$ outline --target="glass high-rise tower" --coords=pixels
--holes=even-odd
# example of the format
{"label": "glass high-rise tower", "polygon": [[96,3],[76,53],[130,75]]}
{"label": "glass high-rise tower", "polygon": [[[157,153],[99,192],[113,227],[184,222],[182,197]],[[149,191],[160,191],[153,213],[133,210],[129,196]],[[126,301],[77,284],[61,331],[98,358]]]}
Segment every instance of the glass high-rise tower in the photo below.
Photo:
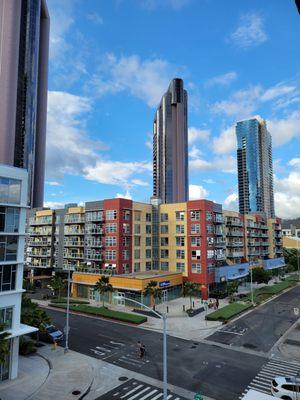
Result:
{"label": "glass high-rise tower", "polygon": [[171,82],[167,91],[163,96],[159,106],[155,114],[153,128],[153,195],[164,203],[171,203],[184,202],[188,200],[188,140],[187,117],[187,92],[184,87],[182,79],[175,78]]}
{"label": "glass high-rise tower", "polygon": [[258,117],[249,119],[237,122],[236,128],[237,144],[238,187],[239,197],[239,207],[240,213],[245,214],[253,212],[264,212],[268,218],[275,218],[274,202],[273,179],[272,139],[270,134],[267,129],[266,122]]}
{"label": "glass high-rise tower", "polygon": [[0,52],[0,163],[27,169],[29,174],[28,185],[28,204],[33,207],[39,207],[43,205],[45,157],[47,97],[48,63],[49,33],[49,15],[47,9],[46,0],[0,0],[0,35],[1,39]]}

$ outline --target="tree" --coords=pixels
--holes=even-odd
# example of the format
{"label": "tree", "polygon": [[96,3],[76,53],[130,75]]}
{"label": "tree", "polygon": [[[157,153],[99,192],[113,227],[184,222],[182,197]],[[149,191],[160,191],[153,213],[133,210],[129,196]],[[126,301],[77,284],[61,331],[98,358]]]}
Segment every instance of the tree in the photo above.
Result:
{"label": "tree", "polygon": [[48,326],[51,322],[51,319],[45,311],[39,308],[37,304],[33,303],[30,298],[29,300],[24,294],[22,298],[21,319],[21,323],[32,326],[38,328],[37,337],[37,342],[39,339],[39,331],[42,331],[47,324]]}
{"label": "tree", "polygon": [[263,283],[268,284],[269,280],[271,279],[271,275],[270,272],[265,270],[261,267],[253,267],[252,270],[252,281],[258,283]]}
{"label": "tree", "polygon": [[55,275],[51,280],[51,282],[49,286],[51,287],[55,294],[57,294],[59,299],[61,296],[61,290],[65,288],[65,282],[61,276],[59,275]]}
{"label": "tree", "polygon": [[192,282],[188,282],[190,281],[186,282],[185,282],[183,286],[183,293],[184,297],[189,296],[190,300],[190,309],[192,309],[192,297],[197,295],[199,292],[199,288],[197,284]]}
{"label": "tree", "polygon": [[157,282],[152,280],[148,283],[148,284],[143,293],[146,296],[150,296],[151,302],[152,305],[153,303],[153,308],[155,308],[156,303],[156,299],[161,299],[162,295],[161,291],[162,290],[157,287]]}
{"label": "tree", "polygon": [[8,338],[10,335],[10,333],[4,331],[6,325],[2,324],[0,326],[0,365],[4,364],[9,353],[9,343]]}
{"label": "tree", "polygon": [[229,296],[233,296],[233,294],[238,292],[238,281],[232,281],[228,283],[227,284],[227,292]]}
{"label": "tree", "polygon": [[104,307],[105,300],[104,295],[107,293],[112,293],[113,291],[113,287],[109,282],[109,277],[105,276],[101,276],[95,285],[94,290],[95,291],[97,292],[102,296],[103,306]]}

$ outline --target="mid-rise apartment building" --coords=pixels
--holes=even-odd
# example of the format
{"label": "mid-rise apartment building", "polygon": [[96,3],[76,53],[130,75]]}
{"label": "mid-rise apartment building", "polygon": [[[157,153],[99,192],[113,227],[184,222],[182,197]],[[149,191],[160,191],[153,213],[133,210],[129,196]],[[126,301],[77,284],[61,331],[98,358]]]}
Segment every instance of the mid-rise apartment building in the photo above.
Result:
{"label": "mid-rise apartment building", "polygon": [[18,369],[19,337],[25,334],[35,331],[37,329],[20,323],[21,306],[21,302],[23,291],[23,270],[25,238],[25,228],[27,201],[27,190],[28,174],[26,170],[0,164],[0,324],[5,328],[1,330],[10,332],[9,343],[9,354],[6,358],[5,363],[0,365],[0,380],[17,378]]}

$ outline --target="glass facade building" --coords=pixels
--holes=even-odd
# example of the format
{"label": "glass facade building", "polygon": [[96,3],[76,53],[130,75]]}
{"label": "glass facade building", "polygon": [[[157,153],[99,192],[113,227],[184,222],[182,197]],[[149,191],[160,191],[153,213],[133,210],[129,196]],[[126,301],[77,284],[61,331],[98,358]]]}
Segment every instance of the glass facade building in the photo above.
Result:
{"label": "glass facade building", "polygon": [[236,126],[237,146],[238,185],[239,195],[239,207],[240,213],[245,214],[253,212],[265,212],[268,218],[274,218],[275,214],[274,207],[273,174],[272,145],[271,136],[267,129],[265,121],[258,118],[253,118],[248,120],[239,121]]}
{"label": "glass facade building", "polygon": [[160,199],[164,203],[170,203],[183,202],[188,200],[188,152],[187,107],[187,93],[184,88],[182,79],[173,79],[171,82],[167,91],[163,96],[160,104],[155,114],[153,126],[153,196]]}

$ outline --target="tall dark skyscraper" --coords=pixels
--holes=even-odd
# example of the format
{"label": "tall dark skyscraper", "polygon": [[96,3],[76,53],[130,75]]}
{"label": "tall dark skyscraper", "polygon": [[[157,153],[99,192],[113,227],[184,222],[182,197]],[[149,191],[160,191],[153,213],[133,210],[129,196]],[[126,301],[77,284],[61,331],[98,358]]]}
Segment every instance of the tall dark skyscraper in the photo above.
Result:
{"label": "tall dark skyscraper", "polygon": [[268,218],[275,218],[274,202],[273,179],[272,139],[270,134],[267,129],[265,121],[255,117],[250,119],[237,122],[236,128],[237,144],[238,185],[239,195],[239,207],[240,213],[245,214],[251,212],[265,212]]}
{"label": "tall dark skyscraper", "polygon": [[46,123],[47,103],[48,60],[49,40],[49,27],[50,21],[45,0],[0,0],[0,133],[0,163],[27,169],[29,173],[28,192],[28,204],[35,208],[43,205],[45,162]]}
{"label": "tall dark skyscraper", "polygon": [[159,106],[155,114],[153,128],[153,193],[154,197],[160,198],[163,203],[169,203],[184,202],[188,200],[188,140],[187,117],[187,92],[184,88],[182,79],[177,78],[172,80],[167,91],[163,96]]}

